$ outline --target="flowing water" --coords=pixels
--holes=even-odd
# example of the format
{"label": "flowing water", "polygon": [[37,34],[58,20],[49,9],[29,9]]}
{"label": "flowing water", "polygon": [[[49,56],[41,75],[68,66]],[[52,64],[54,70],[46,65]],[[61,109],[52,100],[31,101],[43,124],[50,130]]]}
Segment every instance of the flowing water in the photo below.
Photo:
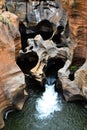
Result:
{"label": "flowing water", "polygon": [[56,91],[55,93],[54,86],[56,84],[50,85],[46,85],[48,84],[45,85],[46,89],[42,96],[41,97],[37,99],[36,104],[36,109],[38,113],[37,116],[38,119],[43,119],[41,120],[46,119],[48,118],[49,119],[52,117],[53,113],[57,111],[61,111],[61,101],[58,97],[58,93]]}
{"label": "flowing water", "polygon": [[50,85],[47,85],[46,83],[45,88],[46,88],[45,92],[42,93],[42,92],[35,91],[31,89],[29,90],[30,96],[29,94],[29,98],[26,103],[22,111],[16,111],[8,115],[8,120],[4,121],[6,122],[6,125],[4,129],[2,130],[87,130],[87,110],[80,104],[71,103],[67,103],[64,101],[62,99],[57,92],[55,92],[54,88],[54,84]]}

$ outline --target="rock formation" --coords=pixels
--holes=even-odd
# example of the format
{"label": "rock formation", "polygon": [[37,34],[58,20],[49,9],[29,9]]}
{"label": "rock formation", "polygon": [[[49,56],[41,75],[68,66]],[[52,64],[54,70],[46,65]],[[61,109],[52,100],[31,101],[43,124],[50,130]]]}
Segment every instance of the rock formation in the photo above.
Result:
{"label": "rock formation", "polygon": [[[54,2],[51,1],[51,4],[43,2],[43,1],[39,3],[39,1],[34,1],[29,5],[28,9],[30,9],[30,13],[28,10],[28,26],[32,28],[33,27],[35,27],[35,29],[36,30],[30,29],[36,33],[33,37],[31,35],[30,37],[35,39],[29,39],[27,44],[27,38],[26,41],[26,46],[22,49],[26,49],[20,54],[22,59],[23,57],[25,61],[20,61],[25,63],[26,55],[32,57],[33,61],[32,64],[35,63],[33,67],[31,64],[32,60],[28,58],[28,62],[26,63],[30,63],[31,66],[26,68],[28,69],[24,73],[32,75],[38,80],[42,83],[42,79],[46,76],[43,70],[44,66],[46,66],[49,60],[50,59],[51,59],[55,52],[55,58],[57,54],[58,55],[55,51],[57,50],[58,52],[60,47],[61,50],[63,46],[63,42],[65,43],[67,49],[68,46],[69,52],[70,53],[65,54],[66,59],[64,67],[62,69],[58,70],[58,76],[60,80],[62,83],[62,85],[64,96],[67,101],[74,100],[78,97],[83,98],[81,97],[86,98],[86,71],[84,71],[85,73],[83,77],[82,78],[81,73],[83,73],[83,70],[87,70],[86,69],[87,49],[86,44],[87,39],[86,34],[87,34],[86,25],[86,18],[87,12],[86,8],[87,2],[78,0],[76,3],[72,0],[68,1],[61,0],[63,7],[65,10],[69,20],[70,35],[70,39],[65,37],[62,41],[58,38],[62,36],[58,34],[61,34],[62,34],[63,30],[66,31],[65,28],[67,23],[67,19],[62,8],[61,9],[61,4],[57,0]],[[52,39],[47,38],[47,39],[44,39],[43,32],[44,34],[44,30],[48,32],[51,28],[51,33]],[[43,40],[39,39],[37,43],[37,48],[34,43],[36,38],[34,38],[36,34],[42,34]],[[50,22],[52,26],[50,26],[48,30],[45,25],[42,24],[45,23],[44,19],[46,19]],[[52,46],[54,46],[55,50],[54,53],[53,51],[49,54],[48,55],[49,50],[53,50]],[[59,33],[59,26],[64,27],[62,31],[62,32]],[[46,43],[49,43],[51,48],[48,50],[46,46],[49,45]],[[24,67],[20,65],[20,63],[19,63],[18,63],[20,67],[24,72]],[[49,10],[49,6],[54,12],[52,14]],[[38,48],[44,48],[43,50],[39,49],[40,51],[39,53]],[[45,57],[45,60],[42,60],[42,57]],[[66,55],[70,55],[70,57],[66,58],[68,57]],[[50,39],[48,41],[43,41],[46,40],[48,39]],[[46,51],[46,54],[42,52]],[[33,19],[34,23],[31,22]],[[42,30],[43,33],[39,32]],[[75,70],[71,69],[74,67]],[[81,77],[82,80],[80,80],[80,75]],[[53,45],[51,46],[51,41]],[[60,41],[62,44],[59,44]],[[41,46],[38,45],[41,43]],[[34,56],[36,56],[35,60]],[[37,13],[36,15],[35,12],[37,12]],[[42,7],[42,11],[41,8],[41,6]],[[57,13],[56,14],[56,15],[53,14]],[[44,56],[41,55],[45,54],[44,55]],[[41,11],[43,12],[42,14]],[[37,15],[38,14],[39,18]],[[38,29],[40,28],[41,30]],[[34,31],[37,30],[36,32]],[[20,55],[19,58],[20,60]],[[58,29],[58,33],[57,32]]]}
{"label": "rock formation", "polygon": [[[59,2],[53,1],[40,1],[39,3],[39,0],[35,1],[37,0],[29,0],[31,1],[26,0],[26,1],[24,0],[19,0],[15,2],[13,1],[11,2],[7,1],[6,5],[8,10],[11,12],[16,14],[20,19],[20,21],[25,22],[26,22],[26,18],[28,21],[28,26],[34,26],[41,21],[41,20],[46,19],[53,23],[56,23],[57,26],[59,20],[61,17],[62,12],[59,8],[60,4],[59,6]],[[27,1],[27,3],[25,2]]]}
{"label": "rock formation", "polygon": [[[24,75],[21,71],[19,67],[17,65],[15,60],[18,55],[19,51],[21,47],[21,41],[20,34],[18,28],[19,28],[19,24],[18,17],[15,15],[7,11],[8,12],[4,11],[5,12],[1,11],[3,12],[0,15],[0,128],[3,128],[5,124],[3,119],[6,111],[10,109],[16,109],[21,110],[25,101],[27,94],[25,90],[25,86]],[[1,4],[0,6],[1,8]]]}
{"label": "rock formation", "polygon": [[[50,39],[44,41],[40,35],[38,35],[33,39],[34,38],[28,39],[28,47],[26,47],[26,51],[25,52],[21,51],[20,50],[20,54],[18,58],[17,57],[17,62],[20,67],[25,74],[28,74],[33,77],[34,76],[36,80],[40,81],[42,84],[42,80],[46,77],[44,70],[45,67],[46,69],[49,60],[52,59],[56,59],[61,58],[65,63],[66,59],[71,59],[70,55],[72,54],[69,52],[69,48],[68,47],[64,47],[58,48],[55,43],[51,40],[48,40]],[[36,65],[32,67],[32,62],[36,60],[34,58],[35,56],[38,57],[37,60]],[[25,70],[25,65],[28,64],[30,66],[27,66],[27,70]],[[59,70],[61,68],[60,66]],[[28,57],[26,56],[29,55]],[[24,56],[25,54],[25,58]],[[20,59],[20,63],[19,61]],[[22,63],[22,67],[21,65]],[[30,67],[31,65],[31,69]],[[27,60],[27,63],[26,62]],[[63,68],[63,65],[62,66]]]}
{"label": "rock formation", "polygon": [[[87,51],[86,43],[87,39],[86,34],[86,17],[84,17],[83,19],[83,14],[86,16],[86,1],[82,1],[85,2],[85,6],[83,3],[82,5],[80,0],[76,3],[75,4],[73,0],[69,1],[66,1],[62,0],[62,4],[67,14],[69,21],[70,34],[70,38],[69,41],[65,38],[64,41],[66,45],[67,41],[66,43],[67,40],[69,44],[70,43],[68,47],[69,51],[69,55],[68,53],[69,56],[71,51],[71,58],[68,57],[63,68],[58,71],[58,76],[60,80],[62,83],[62,85],[64,96],[67,101],[74,100],[78,97],[79,94],[81,98],[86,98],[86,81],[84,81],[86,77],[86,71],[84,71],[85,73],[83,77],[80,74],[84,72],[82,71],[87,69],[82,66],[84,66],[86,67]],[[41,51],[41,57],[38,50],[38,47],[39,48],[45,45],[46,41],[47,42],[51,44],[51,42],[55,42],[56,44],[57,46],[55,47],[55,44],[53,44],[53,45],[55,49],[55,56],[56,58],[56,50],[59,51],[59,47],[64,47],[59,44],[58,46],[57,43],[58,44],[60,40],[59,41],[57,30],[59,26],[59,25],[65,28],[67,21],[66,17],[62,9],[61,10],[61,5],[57,0],[54,2],[54,6],[56,1],[58,4],[57,4],[59,8],[55,9],[54,14],[57,10],[59,15],[57,16],[53,15],[53,17],[54,21],[53,21],[48,17],[47,18],[52,24],[52,32],[54,36],[52,39],[53,40],[43,41],[47,39],[45,39],[41,41],[39,40],[38,42],[42,43],[42,45],[40,47],[38,45],[37,49],[34,48],[36,48],[34,44],[32,44],[32,40],[34,43],[34,39],[33,39],[28,42],[30,42],[29,46],[27,43],[28,48],[24,49],[27,51],[25,53],[24,51],[21,55],[21,57],[23,57],[22,55],[26,55],[27,53],[29,54],[33,50],[37,58],[36,62],[35,60],[36,65],[34,69],[33,66],[27,70],[32,73],[34,76],[35,74],[35,78],[41,81],[43,76],[44,78],[45,76],[43,70],[44,66],[45,66],[51,57],[52,53],[54,55],[53,51],[49,54],[46,54],[49,52],[46,46],[47,46],[47,43],[44,50],[44,52],[46,48],[45,61],[44,59],[45,63],[42,62],[41,58],[43,53]],[[36,1],[32,2],[31,3],[31,7],[33,2],[34,4],[35,5],[39,5],[37,6],[38,14],[41,10],[40,6],[44,6],[44,2],[41,2],[40,5],[36,4],[39,2],[34,2]],[[46,18],[44,14],[45,14],[44,12],[43,15],[43,19],[42,19],[41,14],[39,18],[40,18],[38,22]],[[35,29],[37,29],[38,25],[40,25],[40,29],[43,25],[41,24],[36,24]],[[76,69],[72,71],[72,70],[70,69],[74,67],[76,67]],[[52,50],[53,49],[51,45],[50,44],[50,49]],[[37,18],[35,14],[35,17],[31,17],[33,18]],[[43,37],[42,33],[39,32],[42,36]],[[61,41],[61,42],[63,46],[63,41]],[[47,16],[52,16],[50,12],[50,15]],[[80,79],[80,75],[82,80],[82,81]],[[37,68],[39,69],[37,71],[36,67]],[[71,98],[71,97],[75,97],[76,98]],[[51,3],[52,5],[53,7],[53,3]],[[44,11],[44,7],[43,9],[43,13]],[[81,81],[81,82],[80,84],[79,81]],[[48,7],[48,5],[45,6]],[[46,26],[42,27],[45,28],[45,27]],[[56,32],[56,33],[53,32],[57,31]],[[50,38],[49,36],[48,40]],[[66,54],[65,57],[67,57]],[[37,67],[38,65],[40,67]],[[85,83],[85,85],[81,85],[84,84]],[[82,10],[84,10],[85,8],[85,11]],[[29,16],[30,18],[30,13]],[[47,32],[48,34],[48,29]],[[57,32],[57,37],[56,35]],[[56,17],[56,21],[55,19]],[[29,51],[30,49],[31,51]],[[49,57],[50,54],[50,58]],[[39,60],[41,60],[40,62]],[[82,83],[83,81],[84,83]],[[48,10],[47,11],[48,13]],[[32,23],[31,24],[32,26]],[[50,27],[51,29],[51,26]],[[59,30],[58,31],[59,33]],[[61,32],[60,33],[61,35]],[[65,40],[66,39],[66,42]],[[31,46],[33,47],[30,47]],[[42,64],[39,64],[40,63]]]}
{"label": "rock formation", "polygon": [[[51,1],[45,1],[47,2],[41,1],[42,2],[36,1],[31,1],[26,5],[25,1],[19,1],[16,3],[14,2],[11,7],[9,1],[6,6],[8,11],[9,10],[19,16],[17,17],[17,16],[5,10],[5,1],[0,0],[0,5],[0,61],[0,103],[1,101],[0,108],[0,128],[4,127],[4,119],[3,121],[4,112],[8,110],[13,108],[20,109],[22,108],[27,95],[25,88],[24,81],[24,77],[23,73],[24,73],[26,78],[27,76],[30,81],[30,83],[35,80],[42,86],[44,82],[48,82],[45,80],[48,78],[52,68],[56,68],[56,77],[59,82],[60,80],[62,84],[63,94],[66,101],[70,101],[82,99],[87,101],[87,26],[86,22],[87,12],[87,7],[86,9],[87,4],[86,0],[76,0],[78,1],[70,0],[61,0],[63,7],[65,10],[68,17],[68,20],[70,31],[67,37],[65,34],[66,30],[67,20],[65,13],[60,4],[59,0]],[[19,17],[20,21],[20,29],[19,25],[18,18]],[[21,48],[21,39],[22,41],[22,51]],[[21,70],[24,71],[22,74]],[[18,7],[23,7],[21,9]],[[21,38],[20,36],[21,32]],[[50,81],[53,82],[55,81]]]}
{"label": "rock formation", "polygon": [[[86,20],[87,14],[87,1],[85,0],[76,0],[78,1],[71,0],[67,0],[69,1],[62,0],[62,4],[67,14],[69,21],[70,35],[71,41],[75,46],[74,50],[73,61],[71,62],[75,61],[74,64],[76,67],[78,63],[80,60],[80,64],[78,70],[74,73],[74,77],[73,81],[69,80],[69,74],[68,77],[64,76],[63,78],[63,74],[70,68],[68,66],[64,72],[64,69],[61,69],[61,72],[59,72],[62,76],[60,78],[61,81],[63,86],[63,90],[66,91],[65,97],[67,101],[74,99],[74,97],[80,95],[87,99],[87,82],[86,84],[87,78],[87,23],[86,25],[87,18]],[[73,91],[70,90],[73,88]],[[71,66],[73,65],[72,63]],[[77,58],[77,62],[76,61]]]}

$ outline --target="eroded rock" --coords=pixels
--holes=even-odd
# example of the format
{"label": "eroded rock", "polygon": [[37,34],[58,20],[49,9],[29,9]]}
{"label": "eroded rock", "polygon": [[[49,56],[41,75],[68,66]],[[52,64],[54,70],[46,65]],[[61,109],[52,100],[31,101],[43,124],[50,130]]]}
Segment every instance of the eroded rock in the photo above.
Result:
{"label": "eroded rock", "polygon": [[[41,1],[39,4],[39,1],[30,1],[30,5],[29,3],[27,3],[27,7],[26,9],[26,4],[23,0],[21,4],[19,0],[19,2],[15,4],[14,13],[18,13],[20,19],[24,22],[27,16],[28,26],[28,27],[33,28],[31,27],[35,28],[27,31],[27,33],[31,31],[32,35],[33,36],[29,36],[33,39],[29,39],[27,45],[27,40],[29,35],[27,35],[25,40],[26,44],[23,48],[23,53],[22,50],[19,57],[21,64],[20,64],[18,59],[17,62],[24,73],[27,74],[36,79],[41,83],[43,78],[46,76],[43,70],[45,66],[47,66],[49,59],[54,58],[60,58],[64,59],[65,64],[63,68],[58,71],[58,76],[61,82],[62,82],[63,90],[65,98],[67,101],[71,100],[75,100],[78,96],[79,95],[86,98],[86,66],[86,62],[85,61],[81,63],[78,67],[76,63],[73,64],[74,58],[81,59],[87,59],[87,27],[86,23],[87,11],[86,7],[87,3],[86,0],[76,0],[78,1],[70,0],[62,0],[62,5],[65,10],[69,20],[70,36],[69,42],[69,46],[64,47],[63,44],[63,40],[66,44],[66,37],[62,40],[58,38],[61,36],[57,33],[58,26],[62,24],[64,28],[64,32],[67,21],[67,19],[61,7],[61,5],[58,0],[54,0],[56,1],[46,1],[48,2]],[[46,31],[48,32],[49,28],[48,27],[42,24],[47,20],[53,25],[51,27],[50,25],[51,33],[52,33],[54,37],[51,39],[44,41],[40,36],[35,35],[43,33],[39,31],[41,31],[45,32]],[[73,65],[79,69],[75,70],[73,74],[73,78],[71,81],[70,77],[71,71],[70,69]],[[19,5],[23,6],[22,16],[20,13]],[[23,69],[26,68],[25,62],[25,60],[27,65],[27,69]],[[38,33],[34,34],[32,33],[35,33],[35,29]],[[60,40],[62,44],[58,44]],[[9,5],[7,5],[9,10],[10,10]],[[80,75],[83,74],[83,76]],[[25,47],[28,46],[27,48]],[[63,58],[66,57],[65,59]],[[29,63],[29,68],[28,66]]]}
{"label": "eroded rock", "polygon": [[[87,23],[86,25],[87,18],[86,20],[87,14],[87,10],[86,5],[87,7],[87,1],[85,0],[76,0],[78,1],[68,0],[69,1],[62,0],[62,4],[67,14],[69,21],[70,34],[71,42],[75,47],[73,49],[73,59],[77,57],[80,61],[81,62],[82,58],[84,62],[80,63],[80,65],[78,69],[76,70],[75,71],[73,79],[73,81],[72,82],[69,78],[69,73],[66,77],[65,74],[67,73],[67,69],[69,72],[70,65],[71,67],[73,63],[72,63],[73,61],[70,63],[65,64],[64,68],[61,69],[61,72],[59,69],[59,73],[61,73],[60,79],[62,83],[62,86],[64,91],[65,99],[68,101],[72,100],[83,99],[83,98],[87,99],[87,82],[86,84],[87,78],[87,60],[86,62],[87,56],[87,46],[86,48],[87,40]],[[77,66],[78,67],[77,63],[74,63],[76,69]],[[66,68],[65,70],[63,69]]]}
{"label": "eroded rock", "polygon": [[[24,66],[22,66],[22,68],[21,68],[23,72],[26,71],[24,70],[25,68],[24,66],[26,66],[26,61],[27,61],[27,64],[29,64],[29,66],[27,66],[28,71],[25,74],[27,74],[28,76],[32,77],[38,81],[42,84],[43,79],[46,78],[47,75],[46,74],[45,70],[46,69],[49,63],[49,61],[50,61],[54,59],[54,62],[56,59],[62,59],[63,62],[61,63],[61,66],[60,65],[58,65],[59,66],[58,69],[62,68],[64,64],[62,64],[64,62],[65,63],[65,62],[67,59],[70,59],[71,60],[71,56],[70,57],[71,54],[68,47],[61,47],[61,48],[58,48],[56,45],[52,40],[49,39],[49,40],[45,40],[45,42],[40,35],[38,35],[34,39],[32,38],[31,39],[28,39],[28,47],[26,47],[26,51],[24,52],[23,51],[20,51],[20,56],[18,57],[17,62],[19,66],[21,66],[21,64],[24,65]],[[30,66],[32,66],[32,64],[34,60],[34,58],[35,57],[34,54],[36,53],[36,56],[38,56],[38,59],[36,65],[32,67],[30,70]],[[25,60],[22,60],[23,58],[22,57],[24,57],[25,54]],[[27,57],[27,60],[26,60],[26,57],[27,55],[30,55]],[[20,62],[18,62],[20,58],[21,64],[20,64]],[[58,61],[59,63],[60,64],[60,61]],[[51,62],[50,63],[51,63]]]}
{"label": "eroded rock", "polygon": [[20,21],[25,21],[26,23],[26,18],[27,18],[29,26],[34,26],[41,21],[45,19],[46,19],[53,23],[57,23],[55,24],[58,25],[58,21],[60,20],[62,12],[61,11],[59,8],[60,4],[59,6],[59,2],[53,1],[48,1],[50,0],[44,1],[38,1],[40,0],[35,1],[31,0],[26,2],[25,0],[20,1],[20,0],[17,1],[13,2],[15,1],[10,2],[12,1],[7,1],[6,5],[9,11],[13,12],[14,13],[19,17]]}
{"label": "eroded rock", "polygon": [[0,128],[3,128],[5,124],[4,123],[4,119],[3,121],[5,111],[10,108],[19,109],[19,110],[22,109],[24,103],[27,96],[24,91],[25,87],[24,75],[23,74],[20,69],[17,65],[15,60],[16,56],[18,56],[19,51],[21,47],[20,32],[19,34],[18,25],[19,27],[18,17],[15,15],[9,12],[4,11],[4,12],[0,14]]}

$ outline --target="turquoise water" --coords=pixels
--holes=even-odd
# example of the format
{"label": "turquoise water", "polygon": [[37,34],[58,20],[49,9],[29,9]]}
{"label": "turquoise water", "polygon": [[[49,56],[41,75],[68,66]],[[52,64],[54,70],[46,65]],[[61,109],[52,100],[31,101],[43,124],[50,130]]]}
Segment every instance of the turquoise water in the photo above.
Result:
{"label": "turquoise water", "polygon": [[[24,107],[22,111],[16,111],[8,115],[8,119],[5,121],[6,125],[4,129],[2,130],[87,130],[87,109],[86,109],[79,103],[80,104],[70,103],[66,103],[66,102],[61,100],[61,99],[57,94],[57,99],[56,98],[54,99],[53,100],[58,100],[57,104],[59,109],[54,110],[54,112],[50,113],[49,116],[48,116],[44,118],[40,118],[40,116],[39,116],[41,113],[36,109],[40,106],[36,107],[38,102],[39,105],[39,101],[41,101],[45,100],[43,96],[44,94],[40,92],[31,90],[29,90],[30,94],[29,93],[29,98],[26,102]],[[42,111],[44,111],[43,108]],[[52,101],[52,99],[50,100],[51,101]],[[48,104],[49,106],[49,103]]]}

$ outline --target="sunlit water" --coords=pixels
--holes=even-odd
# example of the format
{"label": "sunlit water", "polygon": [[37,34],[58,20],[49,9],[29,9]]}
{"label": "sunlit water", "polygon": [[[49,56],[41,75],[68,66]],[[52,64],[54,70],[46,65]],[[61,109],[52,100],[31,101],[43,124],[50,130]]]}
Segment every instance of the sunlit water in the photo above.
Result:
{"label": "sunlit water", "polygon": [[[46,85],[46,90],[44,93],[36,91],[30,89],[29,92],[30,93],[29,98],[25,104],[25,105],[22,111],[17,111],[12,113],[8,115],[8,120],[5,120],[6,126],[3,130],[87,130],[87,111],[81,104],[67,103],[60,98],[58,94],[54,90],[54,85],[48,86],[50,85]],[[49,93],[49,97],[48,95]]]}

